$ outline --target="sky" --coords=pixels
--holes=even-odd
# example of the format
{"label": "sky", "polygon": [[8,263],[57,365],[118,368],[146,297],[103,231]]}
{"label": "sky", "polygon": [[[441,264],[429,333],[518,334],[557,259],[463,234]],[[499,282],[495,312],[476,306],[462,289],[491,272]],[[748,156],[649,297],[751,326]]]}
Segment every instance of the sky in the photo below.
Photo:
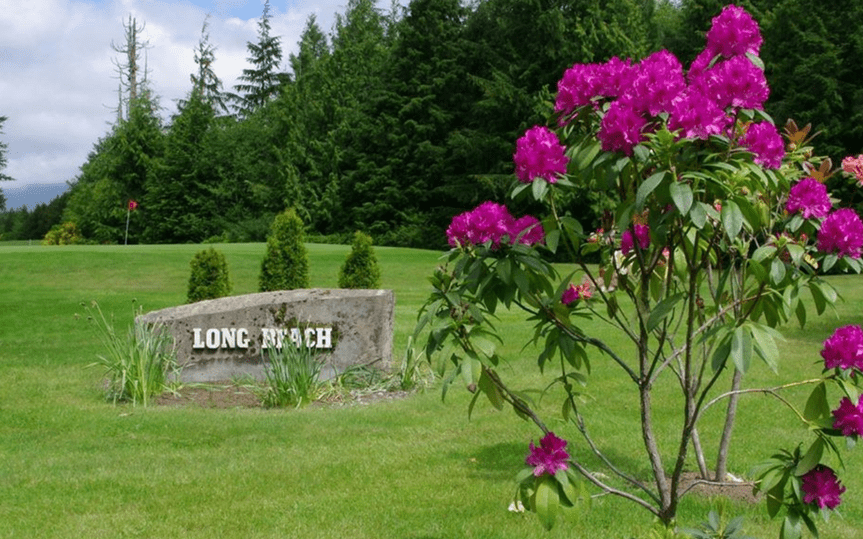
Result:
{"label": "sky", "polygon": [[[232,89],[243,69],[249,68],[247,42],[257,41],[257,25],[264,7],[264,0],[0,0],[0,116],[7,116],[0,139],[6,146],[7,166],[2,172],[16,181],[0,183],[3,192],[44,192],[42,203],[60,194],[37,184],[61,184],[73,180],[98,139],[107,133],[116,116],[119,83],[114,62],[123,60],[111,45],[124,43],[123,25],[131,14],[144,29],[141,37],[150,43],[146,56],[149,84],[159,98],[165,119],[176,111],[176,100],[184,98],[190,89],[190,74],[195,71],[194,54],[205,18],[209,14],[210,43],[216,47],[214,69],[228,91]],[[271,0],[271,34],[281,37],[285,71],[289,54],[297,51],[297,42],[309,16],[315,14],[319,27],[329,35],[337,13],[344,13],[347,0]],[[387,11],[392,6],[390,0],[377,0],[378,7]],[[7,208],[17,207],[11,197]]]}

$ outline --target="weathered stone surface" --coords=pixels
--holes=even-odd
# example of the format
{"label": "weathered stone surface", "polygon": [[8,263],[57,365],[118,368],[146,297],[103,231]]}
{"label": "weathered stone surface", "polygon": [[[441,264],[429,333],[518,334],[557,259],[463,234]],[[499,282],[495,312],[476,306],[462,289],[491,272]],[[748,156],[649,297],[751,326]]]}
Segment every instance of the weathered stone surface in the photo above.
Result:
{"label": "weathered stone surface", "polygon": [[182,367],[181,380],[187,382],[207,382],[222,381],[249,375],[258,379],[265,377],[261,351],[269,346],[293,345],[301,339],[324,355],[325,363],[322,378],[329,378],[353,365],[370,365],[385,369],[391,366],[395,294],[389,290],[308,289],[259,293],[211,300],[151,312],[136,318],[137,323],[164,324],[173,334],[177,349],[178,361]]}

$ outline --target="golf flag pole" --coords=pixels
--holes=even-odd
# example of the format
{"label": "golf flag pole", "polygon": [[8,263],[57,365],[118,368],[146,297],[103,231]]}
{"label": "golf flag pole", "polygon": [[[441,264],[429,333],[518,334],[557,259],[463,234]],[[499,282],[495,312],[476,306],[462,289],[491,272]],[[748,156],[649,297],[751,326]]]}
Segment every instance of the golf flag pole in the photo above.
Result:
{"label": "golf flag pole", "polygon": [[130,213],[138,207],[138,203],[135,201],[130,199],[128,203],[127,210],[127,218],[125,234],[124,241],[124,245],[128,245],[128,233],[130,218]]}

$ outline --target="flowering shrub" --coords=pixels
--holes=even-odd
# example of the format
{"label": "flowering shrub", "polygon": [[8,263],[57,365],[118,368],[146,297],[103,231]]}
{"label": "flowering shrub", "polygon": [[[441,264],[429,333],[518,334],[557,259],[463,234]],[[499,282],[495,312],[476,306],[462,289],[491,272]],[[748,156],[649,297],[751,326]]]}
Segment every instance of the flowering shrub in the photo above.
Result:
{"label": "flowering shrub", "polygon": [[[694,452],[703,478],[723,481],[738,397],[757,390],[776,397],[781,388],[741,390],[741,381],[756,359],[775,371],[780,361],[777,326],[795,318],[803,325],[812,307],[820,315],[838,296],[820,272],[838,269],[860,272],[863,226],[852,209],[834,210],[822,180],[831,174],[829,161],[816,157],[806,138],[809,127],[786,126],[787,147],[763,106],[769,92],[758,53],[763,42],[756,22],[741,7],[727,6],[713,21],[705,49],[686,71],[672,54],[662,50],[638,62],[614,58],[603,64],[576,64],[562,74],[550,126],[533,126],[516,144],[513,198],[530,198],[548,210],[546,216],[514,219],[503,205],[488,202],[454,218],[447,232],[452,251],[432,278],[434,291],[420,314],[416,334],[429,327],[425,356],[441,358],[440,369],[454,368],[444,387],[461,379],[474,395],[469,411],[483,394],[497,409],[508,405],[546,434],[538,448],[531,443],[526,469],[518,477],[520,499],[550,529],[561,507],[582,507],[590,498],[587,487],[630,500],[671,526],[682,494],[680,481],[690,450]],[[804,412],[796,411],[816,437],[807,449],[780,452],[755,470],[771,516],[783,515],[782,538],[800,537],[803,525],[815,531],[812,513],[837,507],[842,489],[833,471],[820,461],[838,453],[832,437],[859,434],[861,408],[852,399],[863,338],[853,330],[844,330],[825,342],[823,377],[803,382],[815,385]],[[550,432],[534,407],[501,377],[498,344],[503,340],[490,322],[500,307],[523,310],[535,327],[533,342],[539,344],[538,369],[557,373],[550,386],[560,387],[563,397],[561,412],[583,441],[583,452]],[[641,420],[640,439],[653,476],[649,482],[613,458],[590,434],[591,403],[580,400],[577,386],[589,384],[590,365],[597,357],[617,368],[629,383]],[[568,206],[575,186],[606,193],[616,209],[603,230],[588,235]],[[678,388],[682,422],[671,447],[657,436],[651,392],[663,383]],[[725,398],[729,401],[725,430],[716,446],[715,476],[708,470],[697,427],[705,409]],[[575,274],[561,277],[546,255],[571,254],[583,284],[571,285]],[[611,325],[617,331],[613,343],[589,335],[588,319]],[[833,414],[827,402],[827,384],[835,382],[847,396]],[[579,456],[588,453],[606,466],[602,473],[586,468]],[[731,385],[719,398],[707,399],[720,382]],[[588,253],[599,257],[599,268],[583,262]],[[800,299],[811,293],[812,306]]]}

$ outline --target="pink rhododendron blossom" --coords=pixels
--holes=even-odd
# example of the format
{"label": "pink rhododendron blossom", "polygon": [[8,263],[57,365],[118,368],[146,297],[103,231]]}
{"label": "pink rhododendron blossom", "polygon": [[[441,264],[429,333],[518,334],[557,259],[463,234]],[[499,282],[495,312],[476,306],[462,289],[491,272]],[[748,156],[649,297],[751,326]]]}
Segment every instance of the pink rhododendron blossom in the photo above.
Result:
{"label": "pink rhododendron blossom", "polygon": [[853,403],[848,397],[844,397],[840,403],[840,407],[832,411],[834,418],[833,428],[841,431],[844,436],[863,435],[863,395],[861,395],[856,406]]}
{"label": "pink rhododendron blossom", "polygon": [[482,204],[473,210],[455,216],[447,230],[448,243],[454,247],[470,245],[480,245],[490,241],[493,247],[499,247],[502,240],[505,236],[511,244],[517,241],[524,244],[530,245],[544,241],[544,232],[538,220],[531,216],[525,216],[516,220],[503,205],[488,201]]}
{"label": "pink rhododendron blossom", "polygon": [[860,258],[863,247],[863,223],[853,209],[843,208],[832,213],[823,221],[817,239],[817,250],[828,253],[837,252],[840,258],[847,256],[855,259]]}
{"label": "pink rhododendron blossom", "polygon": [[721,54],[727,58],[740,55],[751,54],[758,55],[763,41],[758,24],[746,10],[738,6],[728,5],[723,9],[719,15],[713,18],[711,27],[707,34],[707,44],[706,49],[711,51],[713,55]]}
{"label": "pink rhododendron blossom", "polygon": [[754,156],[754,162],[768,168],[778,169],[781,165],[782,160],[785,154],[783,141],[777,129],[772,123],[765,122],[751,124],[742,138],[740,142],[742,146],[749,150]]}
{"label": "pink rhododendron blossom", "polygon": [[631,155],[633,147],[644,139],[642,131],[648,122],[643,118],[630,102],[624,99],[619,99],[611,104],[601,122],[601,126],[596,136],[600,140],[604,151],[621,151],[627,155]]}
{"label": "pink rhododendron blossom", "polygon": [[730,106],[751,109],[762,109],[769,95],[769,88],[763,71],[755,65],[745,56],[738,56],[718,62],[698,76],[691,79],[693,85],[697,87],[720,107],[724,109]]}
{"label": "pink rhododendron blossom", "polygon": [[509,235],[512,243],[518,242],[525,245],[532,245],[541,243],[544,239],[544,230],[537,218],[529,215],[526,215],[513,221],[509,228]]}
{"label": "pink rhododendron blossom", "polygon": [[682,130],[679,136],[686,139],[697,138],[705,140],[711,135],[721,134],[727,130],[731,120],[719,106],[713,101],[704,96],[702,92],[696,87],[691,87],[677,96],[672,104],[668,121],[668,127],[672,130]]}
{"label": "pink rhododendron blossom", "polygon": [[[649,244],[649,227],[646,225],[636,223],[633,227],[635,231],[635,238],[637,239],[639,247],[643,250],[648,248]],[[621,250],[624,255],[628,255],[634,246],[633,236],[631,230],[627,229],[622,233],[621,242]]]}
{"label": "pink rhododendron blossom", "polygon": [[541,439],[539,448],[531,442],[529,446],[530,452],[526,459],[527,464],[534,467],[534,476],[539,477],[545,474],[553,475],[558,471],[567,469],[567,462],[569,455],[565,450],[567,442],[557,437],[553,432],[549,432],[545,437]]}
{"label": "pink rhododendron blossom", "polygon": [[859,155],[855,158],[850,156],[844,158],[842,162],[842,167],[844,171],[855,176],[856,180],[863,186],[863,155]]}
{"label": "pink rhododendron blossom", "polygon": [[825,368],[830,369],[838,367],[842,369],[856,368],[863,371],[863,329],[855,324],[838,328],[823,344],[821,355],[825,362]]}
{"label": "pink rhododendron blossom", "polygon": [[670,110],[673,102],[686,87],[681,64],[675,56],[666,50],[662,50],[651,55],[641,61],[637,67],[637,73],[629,89],[621,96],[629,102],[631,107],[638,112],[646,112],[653,116]]}
{"label": "pink rhododendron blossom", "polygon": [[832,469],[823,465],[818,465],[802,476],[802,483],[801,487],[804,495],[803,498],[804,503],[810,504],[815,503],[821,509],[827,508],[832,510],[841,503],[840,495],[847,490],[841,484]]}
{"label": "pink rhododendron blossom", "polygon": [[558,91],[554,110],[567,116],[578,108],[591,103],[595,98],[608,98],[617,97],[622,94],[625,89],[629,88],[636,72],[629,59],[625,60],[614,57],[604,64],[576,64],[565,71],[563,76],[558,83]]}
{"label": "pink rhododendron blossom", "polygon": [[804,219],[814,218],[822,218],[827,216],[832,208],[832,204],[829,198],[826,185],[812,178],[805,178],[793,186],[790,190],[788,200],[786,204],[786,210],[790,213],[801,213]]}
{"label": "pink rhododendron blossom", "polygon": [[589,282],[583,282],[582,284],[578,285],[571,284],[562,294],[561,298],[561,302],[565,305],[569,306],[575,302],[582,299],[590,299],[592,296],[592,290]]}
{"label": "pink rhododendron blossom", "polygon": [[543,126],[534,126],[525,133],[517,142],[517,150],[513,157],[515,163],[516,173],[519,180],[524,183],[529,183],[538,178],[542,178],[551,183],[555,183],[559,175],[565,174],[569,158],[564,155],[565,149],[554,132]]}

